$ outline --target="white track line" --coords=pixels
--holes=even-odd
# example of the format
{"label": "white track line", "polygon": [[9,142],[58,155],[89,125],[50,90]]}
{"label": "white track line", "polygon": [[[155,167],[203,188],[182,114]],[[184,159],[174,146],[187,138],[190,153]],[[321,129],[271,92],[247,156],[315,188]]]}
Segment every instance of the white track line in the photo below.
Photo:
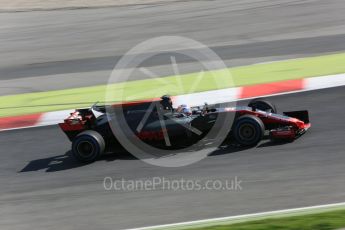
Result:
{"label": "white track line", "polygon": [[305,83],[305,87],[304,85],[305,90],[313,90],[329,88],[333,87],[344,86],[345,84],[345,74],[338,74],[336,75],[324,76],[309,78],[304,79]]}
{"label": "white track line", "polygon": [[[191,227],[194,225],[213,224],[222,225],[221,222],[240,221],[240,220],[245,221],[252,218],[270,218],[277,215],[296,215],[300,214],[304,212],[313,211],[318,211],[318,209],[321,213],[324,209],[332,209],[345,207],[345,202],[341,203],[338,203],[322,205],[304,207],[298,208],[288,209],[273,211],[264,212],[249,214],[233,216],[217,218],[213,218],[193,221],[183,222],[170,224],[151,226],[138,228],[126,229],[129,230],[154,230],[161,229],[178,228],[182,228]],[[228,224],[227,222],[222,224]]]}
{"label": "white track line", "polygon": [[190,106],[199,106],[203,105],[204,102],[210,104],[219,104],[221,103],[237,101],[238,97],[239,94],[240,96],[241,88],[243,87],[237,87],[235,88],[229,88],[217,90],[216,90],[194,93],[182,95],[174,96],[173,102],[177,107],[177,105],[186,104]]}

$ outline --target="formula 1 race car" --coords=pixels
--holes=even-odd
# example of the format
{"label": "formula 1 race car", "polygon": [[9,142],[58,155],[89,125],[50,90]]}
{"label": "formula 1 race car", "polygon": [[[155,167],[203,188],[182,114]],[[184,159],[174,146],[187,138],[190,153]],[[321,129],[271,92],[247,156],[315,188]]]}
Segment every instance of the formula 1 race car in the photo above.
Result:
{"label": "formula 1 race car", "polygon": [[[184,112],[173,108],[172,103],[169,97],[165,96],[158,102],[159,106],[148,113],[148,109],[152,108],[152,101],[121,104],[121,112],[125,118],[122,122],[126,122],[132,132],[133,136],[150,145],[163,149],[168,146],[170,148],[180,148],[195,143],[204,137],[213,128],[216,121],[222,115],[230,114],[234,117],[227,134],[233,138],[240,146],[255,146],[268,134],[269,138],[287,141],[293,141],[307,131],[310,127],[308,111],[300,111],[284,112],[282,115],[277,113],[276,107],[271,103],[262,99],[253,99],[247,106],[225,107],[216,108],[206,104],[202,107],[197,107]],[[108,113],[107,108],[115,109],[117,105],[99,106],[95,105],[90,108],[82,109],[78,109],[74,112],[59,125],[72,143],[72,154],[78,160],[85,163],[89,163],[94,161],[101,155],[106,152],[113,152],[122,146],[117,137],[116,132],[122,127],[111,128],[112,117]],[[145,124],[141,123],[145,119]],[[168,136],[169,142],[166,141]]]}

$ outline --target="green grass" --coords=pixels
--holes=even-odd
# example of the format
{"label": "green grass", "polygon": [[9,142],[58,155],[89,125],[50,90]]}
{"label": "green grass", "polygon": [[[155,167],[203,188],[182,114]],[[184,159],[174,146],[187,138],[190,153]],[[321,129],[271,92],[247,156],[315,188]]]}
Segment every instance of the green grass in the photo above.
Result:
{"label": "green grass", "polygon": [[273,218],[247,222],[227,225],[212,226],[197,228],[189,228],[187,229],[200,230],[331,230],[343,228],[345,227],[345,210],[337,210],[323,213],[313,214],[298,216],[279,218]]}
{"label": "green grass", "polygon": [[[230,87],[248,85],[278,81],[343,73],[345,72],[345,53],[316,57],[297,59],[254,65],[238,67],[227,69],[205,72],[199,84],[194,88],[193,87],[199,73],[194,73],[177,76],[170,76],[158,79],[151,79],[114,84],[107,87],[114,94],[106,100],[111,101],[121,101],[142,99],[156,97],[163,94],[179,95],[185,93],[198,92]],[[106,85],[71,89],[43,92],[4,96],[0,96],[0,117],[68,109],[87,106],[96,101],[105,101]],[[119,95],[122,90],[124,95]]]}

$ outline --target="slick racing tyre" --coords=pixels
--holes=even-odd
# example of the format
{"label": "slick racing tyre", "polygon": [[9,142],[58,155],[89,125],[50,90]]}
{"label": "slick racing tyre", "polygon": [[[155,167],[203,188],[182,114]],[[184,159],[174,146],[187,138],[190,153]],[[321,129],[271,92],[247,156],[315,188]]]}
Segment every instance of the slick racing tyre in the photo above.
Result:
{"label": "slick racing tyre", "polygon": [[260,118],[257,117],[252,115],[246,115],[239,117],[236,121],[233,130],[233,134],[234,138],[237,142],[238,143],[243,146],[256,146],[262,139],[264,135],[265,131],[265,127],[263,123]]}
{"label": "slick racing tyre", "polygon": [[104,152],[105,148],[105,142],[103,138],[98,132],[89,130],[91,131],[85,131],[76,136],[72,143],[72,153],[75,158],[79,161],[83,163],[90,163],[95,161]]}
{"label": "slick racing tyre", "polygon": [[277,111],[276,106],[272,103],[266,100],[258,98],[259,99],[254,99],[249,102],[248,106],[250,107],[264,111],[273,113],[277,113]]}

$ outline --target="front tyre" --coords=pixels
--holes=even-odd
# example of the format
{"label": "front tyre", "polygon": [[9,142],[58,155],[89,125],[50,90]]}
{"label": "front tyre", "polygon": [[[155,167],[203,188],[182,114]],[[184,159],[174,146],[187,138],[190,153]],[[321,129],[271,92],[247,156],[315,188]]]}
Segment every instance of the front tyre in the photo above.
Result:
{"label": "front tyre", "polygon": [[245,115],[240,117],[239,117],[235,123],[233,130],[233,135],[235,139],[240,145],[245,146],[256,146],[262,139],[264,135],[265,131],[265,127],[263,123],[260,118],[257,117],[252,115]]}
{"label": "front tyre", "polygon": [[90,163],[96,161],[98,157],[99,158],[102,153],[103,155],[105,148],[105,142],[103,138],[99,133],[95,131],[89,130],[90,131],[85,131],[76,136],[72,143],[72,153],[75,158],[79,161],[83,163]]}

